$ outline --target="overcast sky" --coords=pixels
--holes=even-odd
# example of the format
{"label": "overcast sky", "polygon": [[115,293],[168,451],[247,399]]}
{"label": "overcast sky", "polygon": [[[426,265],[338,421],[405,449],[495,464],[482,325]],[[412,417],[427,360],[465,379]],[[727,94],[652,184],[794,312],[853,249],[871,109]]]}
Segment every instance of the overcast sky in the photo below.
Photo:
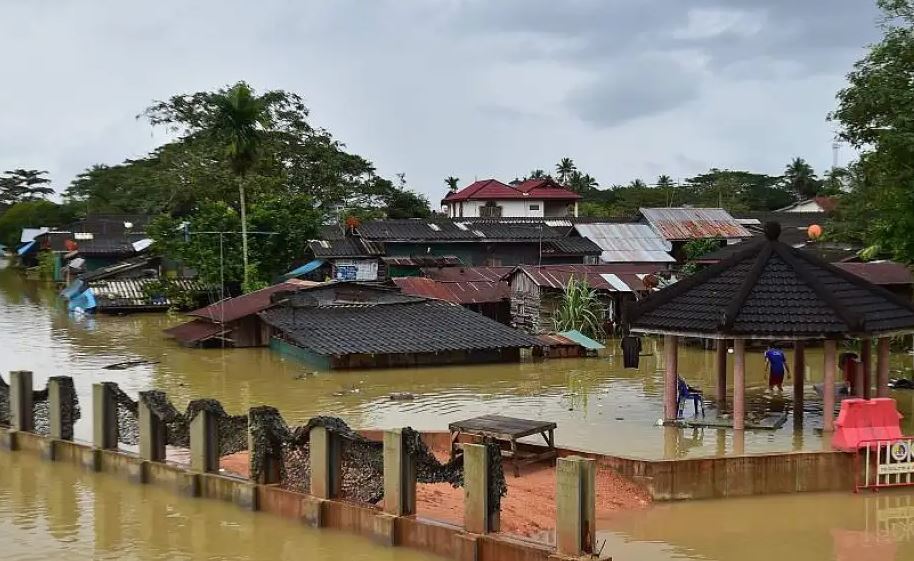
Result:
{"label": "overcast sky", "polygon": [[[651,181],[663,172],[681,179],[716,166],[779,173],[790,158],[803,155],[820,171],[831,165],[834,127],[825,119],[850,67],[878,37],[877,13],[872,0],[261,0],[257,2],[221,0],[134,2],[119,0],[0,0],[2,87],[0,91],[0,170],[16,167],[48,169],[58,191],[94,162],[112,164],[145,154],[165,138],[134,117],[153,100],[247,80],[257,89],[284,89],[301,94],[311,110],[313,124],[327,128],[351,150],[373,161],[383,176],[405,171],[409,184],[437,202],[444,193],[443,177],[456,175],[464,186],[475,178],[495,177],[509,180],[534,168],[551,169],[560,157],[569,156],[606,186],[639,178]],[[850,149],[841,147],[841,161],[851,157]]]}

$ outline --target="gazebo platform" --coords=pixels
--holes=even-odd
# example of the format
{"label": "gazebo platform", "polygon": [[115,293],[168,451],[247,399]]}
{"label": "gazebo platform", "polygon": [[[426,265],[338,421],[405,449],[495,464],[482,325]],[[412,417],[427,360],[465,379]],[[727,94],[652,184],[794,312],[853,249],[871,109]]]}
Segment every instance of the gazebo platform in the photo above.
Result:
{"label": "gazebo platform", "polygon": [[[670,421],[663,423],[667,426],[677,426],[683,428],[733,428],[733,419],[731,415],[718,416],[714,414],[710,414],[705,417],[693,417],[678,419],[674,421]],[[775,430],[781,428],[786,422],[789,415],[785,412],[769,412],[761,416],[747,416],[745,420],[744,429],[749,430]]]}

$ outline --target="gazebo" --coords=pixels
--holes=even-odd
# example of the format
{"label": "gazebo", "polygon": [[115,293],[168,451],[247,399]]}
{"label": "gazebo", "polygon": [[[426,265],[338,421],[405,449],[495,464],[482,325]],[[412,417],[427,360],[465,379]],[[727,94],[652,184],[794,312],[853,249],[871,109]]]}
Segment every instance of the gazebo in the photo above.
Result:
{"label": "gazebo", "polygon": [[733,340],[734,361],[732,421],[734,430],[741,431],[745,428],[745,347],[748,340],[792,341],[794,345],[794,415],[801,419],[805,369],[804,347],[807,342],[822,342],[824,347],[823,427],[826,432],[834,430],[835,390],[838,341],[857,338],[861,343],[862,375],[855,384],[854,394],[869,399],[871,384],[872,340],[877,339],[877,396],[887,398],[889,377],[889,341],[892,336],[914,332],[914,305],[859,277],[779,241],[780,227],[779,223],[766,223],[764,240],[745,242],[745,247],[727,259],[652,295],[634,305],[629,311],[629,331],[635,333],[663,335],[665,348],[664,421],[669,423],[677,420],[678,340],[683,337],[717,340],[717,398],[722,405],[726,403],[728,341]]}

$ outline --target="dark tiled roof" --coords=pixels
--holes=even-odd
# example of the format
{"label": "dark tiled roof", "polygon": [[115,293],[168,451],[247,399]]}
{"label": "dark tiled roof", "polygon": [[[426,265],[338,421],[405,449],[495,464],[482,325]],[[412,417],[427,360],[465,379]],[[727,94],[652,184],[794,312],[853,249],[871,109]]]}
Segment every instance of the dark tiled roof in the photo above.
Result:
{"label": "dark tiled roof", "polygon": [[433,268],[423,268],[422,273],[424,276],[434,280],[456,282],[492,282],[501,280],[516,267],[511,266],[501,266],[497,267],[455,267]]}
{"label": "dark tiled roof", "polygon": [[356,237],[345,237],[341,239],[313,240],[309,242],[309,248],[316,258],[362,257],[369,257],[383,255],[384,251],[383,244],[363,240]]}
{"label": "dark tiled roof", "polygon": [[292,343],[322,355],[433,353],[438,352],[531,347],[536,346],[536,340],[524,333],[451,303],[420,299],[402,303],[303,307],[279,306],[261,313],[261,317],[269,324],[280,331]]}
{"label": "dark tiled roof", "polygon": [[475,222],[444,220],[425,220],[406,219],[402,220],[385,220],[366,222],[358,228],[359,234],[365,239],[374,241],[389,242],[397,241],[406,242],[439,241],[517,241],[524,240],[553,239],[562,237],[564,232],[543,223],[525,223],[485,221]]}
{"label": "dark tiled roof", "polygon": [[792,338],[818,338],[851,335],[889,333],[914,329],[914,306],[883,289],[821,260],[807,252],[798,250],[776,240],[744,244],[742,250],[729,258],[646,298],[633,307],[629,316],[631,329],[646,332],[743,337]]}
{"label": "dark tiled roof", "polygon": [[97,238],[88,240],[77,240],[76,242],[78,255],[85,257],[102,256],[129,256],[137,254],[130,240],[122,239]]}
{"label": "dark tiled roof", "polygon": [[543,255],[600,255],[603,251],[597,244],[588,238],[582,237],[568,237],[558,239],[543,241]]}
{"label": "dark tiled roof", "polygon": [[421,255],[415,256],[400,256],[382,257],[381,259],[385,264],[394,266],[415,267],[458,267],[462,265],[462,261],[457,257],[452,255],[446,256]]}
{"label": "dark tiled roof", "polygon": [[[96,214],[87,217],[72,224],[70,228],[73,232],[90,233],[105,236],[121,235],[128,231],[132,233],[139,233],[144,232],[150,220],[149,215],[127,214]],[[127,224],[132,226],[128,229]]]}
{"label": "dark tiled roof", "polygon": [[[855,258],[860,248],[848,245],[825,242],[811,242],[797,248],[803,251],[809,253],[827,262],[836,263]],[[739,243],[726,245],[701,256],[696,260],[700,263],[711,264],[725,260],[741,252],[750,244],[764,243],[764,237],[757,236]],[[785,241],[785,243],[794,247],[799,245]]]}

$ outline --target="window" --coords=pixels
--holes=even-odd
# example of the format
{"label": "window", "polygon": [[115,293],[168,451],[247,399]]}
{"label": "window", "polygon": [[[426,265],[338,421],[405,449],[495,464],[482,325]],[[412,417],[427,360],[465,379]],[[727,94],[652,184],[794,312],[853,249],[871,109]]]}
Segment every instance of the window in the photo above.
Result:
{"label": "window", "polygon": [[479,208],[479,216],[483,218],[500,218],[502,215],[502,207],[498,206],[494,201],[489,201]]}
{"label": "window", "polygon": [[529,205],[529,210],[534,211],[539,211],[540,209],[540,205],[538,204],[533,204]]}

